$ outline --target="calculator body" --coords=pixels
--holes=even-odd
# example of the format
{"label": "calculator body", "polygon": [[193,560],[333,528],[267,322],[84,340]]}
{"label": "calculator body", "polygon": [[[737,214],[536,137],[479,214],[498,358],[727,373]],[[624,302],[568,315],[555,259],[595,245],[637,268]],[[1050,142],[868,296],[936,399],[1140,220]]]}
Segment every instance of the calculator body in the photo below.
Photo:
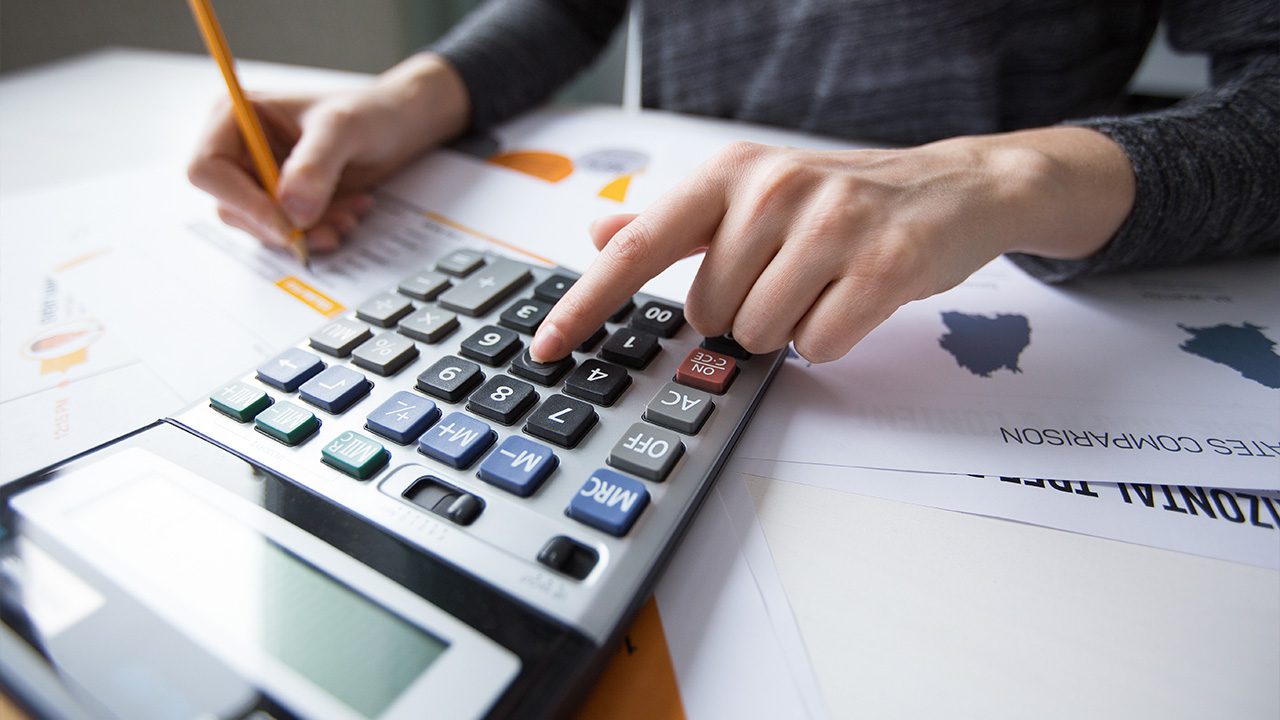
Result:
{"label": "calculator body", "polygon": [[[59,623],[43,619],[20,590],[5,595],[5,624],[72,692],[72,707],[90,708],[88,715],[171,716],[172,712],[141,712],[160,687],[175,706],[218,716],[403,717],[544,717],[568,712],[614,652],[784,358],[783,351],[752,357],[726,340],[709,341],[665,314],[680,307],[642,294],[613,317],[593,343],[574,352],[572,367],[541,376],[516,371],[536,325],[522,325],[521,303],[544,314],[555,300],[542,292],[572,275],[485,252],[476,268],[449,277],[450,289],[414,296],[393,288],[330,323],[368,326],[370,334],[342,348],[343,332],[308,336],[272,360],[290,367],[319,356],[324,367],[299,384],[252,369],[177,414],[130,436],[4,488],[3,555],[16,564],[50,565],[100,601]],[[369,385],[327,411],[305,383],[347,388],[357,375]],[[138,659],[118,637],[123,627],[156,639]],[[518,346],[503,357],[487,357],[484,341],[514,335]],[[474,296],[486,272],[509,285],[498,298]],[[31,675],[6,659],[0,679],[12,687]],[[474,365],[482,375],[461,391],[447,386]],[[557,424],[589,411],[594,419],[563,434]],[[146,682],[121,680],[117,667],[133,662]],[[434,310],[447,310],[452,329],[436,337]],[[378,297],[401,301],[389,321],[375,301]],[[486,441],[477,453],[458,450],[469,437]],[[405,324],[413,318],[411,350],[405,359]],[[428,423],[417,416],[424,404],[433,405]],[[594,395],[597,374],[609,391]],[[425,268],[416,279],[439,279]],[[524,392],[523,407],[507,405]]]}

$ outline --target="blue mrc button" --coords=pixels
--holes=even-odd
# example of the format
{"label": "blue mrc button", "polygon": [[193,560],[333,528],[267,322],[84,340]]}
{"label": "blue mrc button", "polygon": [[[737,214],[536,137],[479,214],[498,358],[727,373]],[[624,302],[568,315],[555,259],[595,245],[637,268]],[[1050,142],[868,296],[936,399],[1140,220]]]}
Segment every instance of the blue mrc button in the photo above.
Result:
{"label": "blue mrc button", "polygon": [[574,519],[619,538],[627,533],[649,502],[650,495],[641,482],[611,470],[602,468],[595,471],[574,496],[565,512]]}
{"label": "blue mrc button", "polygon": [[461,412],[452,412],[423,435],[419,441],[419,451],[452,467],[461,469],[468,467],[492,444],[497,434],[486,424]]}
{"label": "blue mrc button", "polygon": [[558,464],[558,459],[550,449],[540,444],[519,436],[510,436],[480,465],[478,476],[483,480],[522,497],[527,497],[537,490]]}

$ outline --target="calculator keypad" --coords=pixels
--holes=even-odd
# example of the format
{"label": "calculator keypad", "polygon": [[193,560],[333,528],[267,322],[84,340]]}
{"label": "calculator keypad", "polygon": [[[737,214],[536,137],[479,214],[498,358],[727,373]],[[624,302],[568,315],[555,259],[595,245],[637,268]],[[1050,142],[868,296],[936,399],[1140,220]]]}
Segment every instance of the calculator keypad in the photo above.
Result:
{"label": "calculator keypad", "polygon": [[[401,279],[390,292],[379,294],[316,330],[303,345],[284,351],[246,377],[215,390],[202,412],[216,426],[192,425],[250,458],[267,451],[291,456],[272,458],[269,466],[432,552],[438,551],[434,524],[412,522],[413,517],[442,519],[454,531],[449,548],[469,537],[527,567],[524,575],[502,578],[479,573],[497,586],[553,614],[567,597],[587,614],[617,587],[624,588],[645,566],[635,564],[663,546],[699,493],[779,357],[753,358],[729,338],[693,338],[679,306],[642,296],[628,301],[568,357],[551,363],[534,363],[527,350],[529,339],[576,278],[463,249]],[[251,447],[225,438],[224,429],[256,439]],[[400,515],[375,507],[378,502],[400,503]]]}

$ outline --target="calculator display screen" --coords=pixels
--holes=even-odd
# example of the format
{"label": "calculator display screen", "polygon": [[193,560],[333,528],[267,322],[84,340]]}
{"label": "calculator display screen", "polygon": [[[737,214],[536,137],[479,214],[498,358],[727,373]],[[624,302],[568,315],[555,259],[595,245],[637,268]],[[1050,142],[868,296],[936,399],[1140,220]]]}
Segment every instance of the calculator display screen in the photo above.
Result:
{"label": "calculator display screen", "polygon": [[274,659],[364,717],[377,717],[443,653],[448,645],[344,585],[269,538],[199,498],[154,475],[127,484],[77,507],[71,514],[75,526],[154,594],[214,631],[229,644],[250,647]]}

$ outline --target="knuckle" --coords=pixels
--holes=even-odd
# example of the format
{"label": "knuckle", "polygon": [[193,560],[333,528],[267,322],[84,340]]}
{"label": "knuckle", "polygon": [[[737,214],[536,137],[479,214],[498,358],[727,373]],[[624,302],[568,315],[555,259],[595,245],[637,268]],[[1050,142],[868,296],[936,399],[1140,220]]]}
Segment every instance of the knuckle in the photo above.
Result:
{"label": "knuckle", "polygon": [[640,216],[617,232],[606,246],[606,256],[610,265],[618,271],[626,272],[632,268],[645,265],[650,258],[657,241],[655,232],[650,224]]}
{"label": "knuckle", "polygon": [[734,340],[747,351],[757,355],[769,352],[777,348],[779,344],[774,342],[765,328],[762,324],[739,318],[733,324],[732,332]]}
{"label": "knuckle", "polygon": [[761,144],[743,140],[739,140],[731,143],[716,154],[715,162],[720,165],[737,166],[753,162],[765,153],[767,146]]}

